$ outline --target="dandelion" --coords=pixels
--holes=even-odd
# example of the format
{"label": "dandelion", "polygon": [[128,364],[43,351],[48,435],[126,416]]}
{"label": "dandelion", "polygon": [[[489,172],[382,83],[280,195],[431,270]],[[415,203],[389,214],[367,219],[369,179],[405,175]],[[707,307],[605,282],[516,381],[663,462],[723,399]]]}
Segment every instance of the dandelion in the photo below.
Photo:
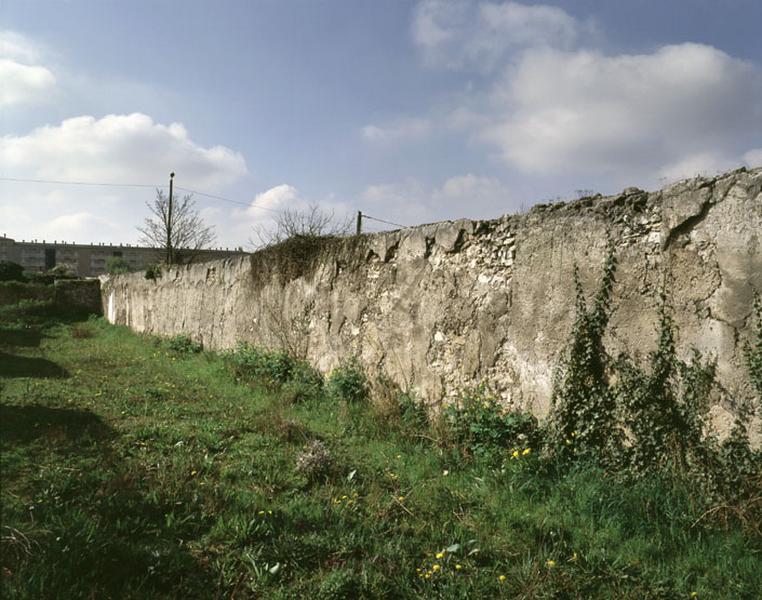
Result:
{"label": "dandelion", "polygon": [[435,572],[439,571],[441,567],[440,566],[439,564],[434,564],[432,567],[432,571]]}
{"label": "dandelion", "polygon": [[520,455],[519,451],[517,450],[515,450],[512,454],[512,458],[514,459],[518,459]]}
{"label": "dandelion", "polygon": [[550,559],[549,558],[546,562],[546,564],[547,568],[551,569],[555,567],[556,563],[554,560]]}
{"label": "dandelion", "polygon": [[507,579],[506,576],[501,574],[500,576],[499,574],[498,580],[500,583],[504,583],[506,580]]}
{"label": "dandelion", "polygon": [[405,496],[401,496],[403,495],[399,496],[398,496],[397,500],[400,502],[403,502],[405,500]]}
{"label": "dandelion", "polygon": [[462,569],[462,565],[460,564],[455,564],[455,570],[460,570]]}
{"label": "dandelion", "polygon": [[531,452],[531,448],[525,448],[522,453],[523,456],[529,455]]}
{"label": "dandelion", "polygon": [[694,591],[692,591],[690,595],[691,598],[697,598],[698,596],[698,592]]}
{"label": "dandelion", "polygon": [[198,473],[197,472],[196,470],[192,470],[191,473],[192,476],[194,476]]}
{"label": "dandelion", "polygon": [[442,552],[438,552],[435,556],[436,559],[440,559],[444,558],[444,553]]}
{"label": "dandelion", "polygon": [[265,514],[265,511],[264,510],[260,510],[257,514],[261,516]]}
{"label": "dandelion", "polygon": [[578,557],[577,553],[578,552],[574,551],[571,560],[573,561],[577,561]]}
{"label": "dandelion", "polygon": [[567,438],[565,441],[566,446],[567,445],[571,445],[571,440]]}
{"label": "dandelion", "polygon": [[446,477],[447,476],[449,475],[449,470],[445,470],[447,469],[443,470],[442,475]]}

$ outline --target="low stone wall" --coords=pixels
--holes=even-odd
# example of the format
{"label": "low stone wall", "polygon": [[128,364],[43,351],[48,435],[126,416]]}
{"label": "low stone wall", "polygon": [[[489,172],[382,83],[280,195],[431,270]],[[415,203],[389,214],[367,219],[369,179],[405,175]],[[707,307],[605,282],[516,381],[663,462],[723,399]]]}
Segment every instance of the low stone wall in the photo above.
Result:
{"label": "low stone wall", "polygon": [[529,213],[492,220],[445,222],[330,242],[300,254],[286,248],[272,249],[249,256],[170,269],[154,282],[134,273],[103,282],[103,311],[113,323],[125,324],[138,331],[166,335],[187,333],[211,349],[229,348],[239,341],[285,348],[303,356],[326,372],[348,356],[357,355],[372,373],[381,373],[432,404],[450,398],[465,386],[485,382],[508,404],[526,406],[539,415],[548,410],[553,374],[559,354],[568,339],[574,315],[573,267],[577,265],[586,293],[594,294],[609,238],[614,241],[618,265],[613,314],[606,344],[612,351],[625,350],[644,356],[656,346],[657,309],[661,291],[666,288],[678,328],[678,349],[686,357],[692,347],[717,358],[724,405],[751,394],[742,366],[741,345],[747,335],[753,288],[762,291],[762,169],[682,182],[652,194],[632,188],[617,195],[535,207]]}
{"label": "low stone wall", "polygon": [[25,300],[54,302],[58,306],[62,308],[80,310],[96,314],[102,314],[102,304],[99,280],[57,280],[53,286],[14,282],[0,282],[0,306],[15,304]]}
{"label": "low stone wall", "polygon": [[96,279],[89,279],[85,280],[57,280],[54,285],[55,293],[55,301],[57,305],[64,307],[83,310],[92,314],[102,315],[102,305],[100,285],[100,281]]}
{"label": "low stone wall", "polygon": [[10,305],[15,304],[23,300],[46,301],[52,301],[55,297],[55,289],[51,286],[30,284],[12,281],[14,282],[0,282],[0,306]]}

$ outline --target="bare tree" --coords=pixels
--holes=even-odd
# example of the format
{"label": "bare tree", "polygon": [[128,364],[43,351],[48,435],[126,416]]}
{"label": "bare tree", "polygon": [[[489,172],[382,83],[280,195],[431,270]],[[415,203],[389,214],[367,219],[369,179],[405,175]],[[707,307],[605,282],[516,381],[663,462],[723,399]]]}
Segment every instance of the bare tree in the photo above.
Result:
{"label": "bare tree", "polygon": [[195,202],[190,194],[179,198],[173,198],[171,221],[169,214],[169,199],[162,190],[158,189],[153,203],[146,203],[152,215],[145,219],[144,227],[137,227],[141,234],[140,243],[152,247],[165,248],[169,263],[191,262],[197,254],[199,250],[210,246],[216,239],[213,226],[206,225],[195,208]]}
{"label": "bare tree", "polygon": [[306,238],[327,237],[338,237],[347,235],[351,232],[352,224],[351,216],[341,220],[336,217],[334,212],[323,210],[318,204],[312,203],[305,210],[287,209],[275,218],[275,228],[269,228],[263,225],[256,225],[253,229],[253,235],[249,242],[254,246],[261,248],[277,244],[296,237]]}

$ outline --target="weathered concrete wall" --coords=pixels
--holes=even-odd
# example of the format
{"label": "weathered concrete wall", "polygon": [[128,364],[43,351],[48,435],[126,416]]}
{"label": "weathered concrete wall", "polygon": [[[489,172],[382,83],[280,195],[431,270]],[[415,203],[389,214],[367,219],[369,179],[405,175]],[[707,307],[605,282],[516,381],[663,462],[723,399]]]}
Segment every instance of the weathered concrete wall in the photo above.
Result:
{"label": "weathered concrete wall", "polygon": [[584,287],[593,294],[605,254],[607,236],[614,238],[619,264],[609,345],[644,355],[655,347],[658,298],[665,281],[673,304],[680,352],[686,355],[692,346],[716,357],[726,402],[750,392],[741,373],[741,343],[747,333],[753,287],[762,291],[762,168],[680,183],[652,194],[630,188],[617,196],[536,207],[527,214],[504,217],[493,221],[460,221],[434,224],[334,242],[312,252],[310,260],[296,261],[277,251],[172,269],[154,282],[138,274],[115,277],[103,284],[104,312],[112,322],[128,325],[138,331],[167,335],[188,333],[209,348],[227,348],[242,340],[266,346],[284,346],[302,354],[325,372],[350,355],[358,355],[371,371],[381,373],[430,402],[437,402],[476,382],[485,381],[509,403],[524,405],[542,415],[548,408],[553,370],[571,327],[574,309],[573,264],[578,262]]}

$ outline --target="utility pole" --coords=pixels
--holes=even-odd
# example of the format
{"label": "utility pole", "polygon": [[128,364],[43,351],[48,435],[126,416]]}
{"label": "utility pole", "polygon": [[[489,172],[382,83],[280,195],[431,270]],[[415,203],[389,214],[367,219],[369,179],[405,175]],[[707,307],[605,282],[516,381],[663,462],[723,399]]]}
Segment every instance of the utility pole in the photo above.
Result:
{"label": "utility pole", "polygon": [[173,184],[174,172],[170,173],[169,192],[167,227],[166,226],[167,234],[167,248],[166,259],[167,265],[171,265],[173,262],[173,251],[171,238],[172,228],[172,219],[173,197]]}
{"label": "utility pole", "polygon": [[358,210],[357,214],[356,229],[356,235],[360,235],[361,234],[362,222],[362,212]]}

